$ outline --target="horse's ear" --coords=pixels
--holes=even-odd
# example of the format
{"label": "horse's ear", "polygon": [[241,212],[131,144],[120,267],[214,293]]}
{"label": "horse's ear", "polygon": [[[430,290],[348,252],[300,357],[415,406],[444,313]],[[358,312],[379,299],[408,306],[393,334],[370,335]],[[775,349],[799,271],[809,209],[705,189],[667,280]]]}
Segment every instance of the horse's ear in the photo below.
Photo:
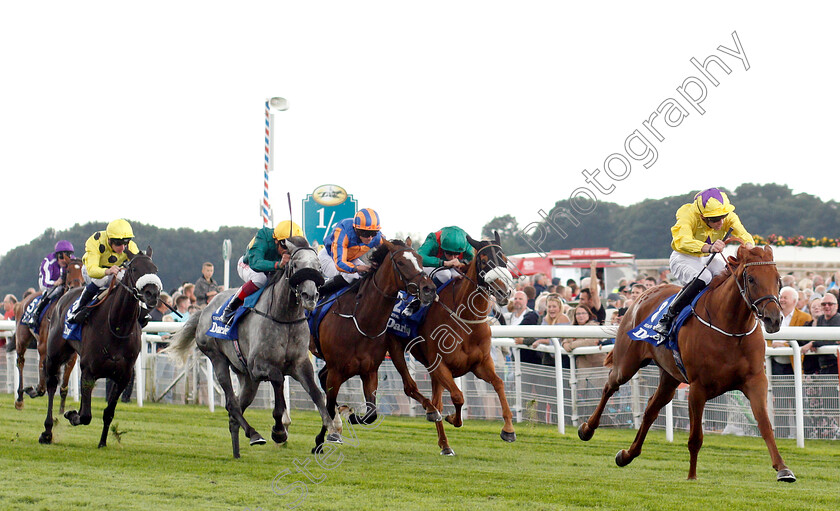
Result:
{"label": "horse's ear", "polygon": [[497,245],[501,246],[500,236],[499,236],[498,232],[494,230],[494,235],[495,241]]}
{"label": "horse's ear", "polygon": [[468,235],[467,236],[467,240],[470,245],[475,249],[477,250],[481,248],[481,244],[477,241],[472,238]]}
{"label": "horse's ear", "polygon": [[153,251],[151,246],[147,244],[147,248],[145,254],[150,258],[152,258]]}
{"label": "horse's ear", "polygon": [[412,241],[410,236],[406,238],[405,243],[407,247],[412,247]]}
{"label": "horse's ear", "polygon": [[134,257],[137,255],[135,254],[126,248],[125,251],[126,256],[129,261]]}
{"label": "horse's ear", "polygon": [[763,249],[765,254],[769,259],[767,260],[773,260],[773,251],[770,245],[765,245]]}

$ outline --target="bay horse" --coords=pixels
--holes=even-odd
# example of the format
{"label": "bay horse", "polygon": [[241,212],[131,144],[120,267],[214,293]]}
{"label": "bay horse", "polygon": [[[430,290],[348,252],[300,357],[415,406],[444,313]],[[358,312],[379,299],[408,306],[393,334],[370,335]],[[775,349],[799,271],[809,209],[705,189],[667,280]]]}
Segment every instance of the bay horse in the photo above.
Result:
{"label": "bay horse", "polygon": [[[14,408],[20,410],[24,408],[23,394],[25,393],[31,398],[39,397],[45,394],[46,390],[44,367],[48,334],[50,325],[50,314],[58,299],[48,304],[39,325],[37,337],[37,347],[39,354],[39,381],[37,387],[23,387],[23,373],[25,362],[25,353],[31,342],[35,337],[35,333],[28,325],[21,323],[22,317],[31,302],[38,296],[43,296],[44,293],[30,295],[22,300],[15,310],[15,330],[18,378],[19,384]],[[81,259],[71,258],[68,263],[63,274],[63,285],[65,290],[83,286],[84,282]],[[75,352],[65,365],[60,393],[60,414],[64,413],[70,375],[75,365],[77,356]],[[38,322],[38,317],[33,319]]]}
{"label": "bay horse", "polygon": [[690,428],[688,446],[690,457],[688,480],[695,480],[698,454],[703,442],[702,419],[706,401],[731,390],[740,390],[748,399],[761,434],[767,446],[778,481],[793,482],[797,479],[783,461],[777,448],[767,410],[767,394],[768,384],[764,368],[766,346],[759,319],[770,334],[779,331],[782,319],[781,307],[778,300],[781,284],[770,247],[748,249],[741,245],[735,257],[729,257],[724,271],[712,279],[707,292],[699,299],[692,313],[679,331],[678,343],[687,378],[679,370],[672,353],[668,348],[630,339],[627,334],[659,307],[662,301],[679,290],[677,285],[660,285],[646,291],[626,313],[619,327],[615,346],[604,363],[612,366],[600,401],[592,415],[578,428],[578,435],[584,442],[592,438],[608,399],[642,367],[653,361],[660,367],[660,381],[646,408],[641,425],[629,449],[619,451],[615,458],[617,465],[624,467],[639,455],[647,433],[662,407],[671,401],[679,384],[688,382]]}
{"label": "bay horse", "polygon": [[[424,306],[435,300],[436,292],[433,282],[422,270],[422,257],[412,248],[410,237],[405,243],[398,240],[385,241],[371,253],[370,258],[374,269],[361,279],[357,289],[351,289],[338,297],[318,327],[318,338],[311,336],[310,349],[313,354],[325,361],[325,365],[318,374],[322,387],[326,393],[327,405],[331,418],[335,418],[338,393],[342,384],[350,378],[357,375],[361,377],[365,399],[366,412],[361,418],[353,412],[347,417],[351,424],[373,424],[377,418],[375,393],[378,387],[378,370],[387,353],[386,328],[390,314],[398,299],[398,292],[402,290],[419,299]],[[435,412],[431,403],[427,403],[426,414]],[[318,439],[322,439],[326,430],[322,429]]]}
{"label": "bay horse", "polygon": [[73,426],[90,424],[92,418],[91,395],[96,382],[99,378],[109,378],[115,383],[107,397],[107,405],[103,413],[103,427],[99,444],[100,448],[106,446],[108,431],[113,418],[118,398],[127,385],[134,371],[134,365],[141,348],[141,329],[137,319],[156,306],[162,287],[157,268],[152,259],[152,250],[149,246],[145,253],[134,254],[126,251],[128,258],[123,271],[112,279],[106,294],[92,309],[82,328],[81,341],[63,339],[64,321],[68,310],[80,295],[83,288],[74,288],[63,295],[52,312],[44,368],[46,378],[48,401],[45,429],[39,437],[39,443],[52,444],[53,412],[53,403],[58,381],[57,374],[59,367],[68,361],[74,353],[78,353],[81,370],[81,404],[79,412],[74,409],[63,414]]}
{"label": "bay horse", "polygon": [[[430,308],[416,338],[409,340],[388,332],[388,344],[392,361],[403,379],[405,394],[422,403],[426,401],[407,369],[404,354],[407,350],[428,369],[432,384],[432,404],[436,410],[442,410],[442,397],[444,388],[448,391],[456,412],[445,417],[446,421],[456,427],[462,427],[461,409],[464,403],[464,396],[454,379],[470,373],[492,385],[500,401],[504,423],[500,437],[510,443],[516,440],[511,411],[506,398],[503,380],[497,375],[491,353],[491,334],[488,315],[492,310],[491,295],[501,307],[507,304],[513,292],[513,278],[507,267],[507,259],[502,250],[498,233],[494,233],[496,241],[476,241],[467,235],[467,240],[475,250],[475,256],[468,266],[463,276],[444,288]],[[441,419],[436,424],[440,454],[454,456],[455,452],[449,445]]]}
{"label": "bay horse", "polygon": [[[286,271],[274,273],[252,311],[238,323],[238,353],[233,341],[214,338],[206,334],[211,325],[213,313],[237,290],[229,290],[218,295],[198,314],[192,315],[164,351],[183,363],[196,345],[211,360],[216,378],[224,391],[234,458],[240,458],[239,429],[243,428],[252,445],[266,444],[265,440],[245,419],[243,413],[255,398],[260,382],[269,381],[273,387],[275,400],[273,415],[275,421],[271,436],[275,443],[284,443],[288,436],[287,427],[290,422],[284,397],[284,376],[289,375],[296,379],[307,392],[320,413],[324,427],[330,430],[329,441],[340,442],[340,437],[326,408],[324,398],[316,383],[313,366],[309,358],[309,332],[304,310],[314,310],[319,296],[317,289],[323,282],[317,254],[304,237],[291,237],[285,240],[291,256]],[[230,374],[232,368],[240,383],[240,392],[238,398],[234,392]]]}

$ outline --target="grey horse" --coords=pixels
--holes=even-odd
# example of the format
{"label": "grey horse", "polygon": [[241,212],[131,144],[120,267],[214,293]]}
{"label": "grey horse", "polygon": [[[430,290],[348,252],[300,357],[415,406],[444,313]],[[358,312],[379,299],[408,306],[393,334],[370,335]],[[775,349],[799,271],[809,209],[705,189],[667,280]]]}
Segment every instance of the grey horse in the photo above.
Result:
{"label": "grey horse", "polygon": [[[313,310],[318,300],[317,287],[323,283],[317,254],[303,237],[291,237],[286,240],[290,251],[290,259],[285,272],[276,272],[253,309],[240,321],[238,327],[239,353],[232,341],[217,339],[206,334],[212,322],[211,316],[235,291],[229,290],[219,294],[199,313],[192,315],[181,330],[173,336],[166,353],[183,364],[196,345],[212,362],[216,379],[224,390],[234,457],[239,458],[239,427],[243,428],[252,445],[265,444],[265,439],[244,419],[243,412],[251,404],[262,381],[270,381],[274,389],[275,403],[273,414],[276,423],[272,428],[272,440],[280,444],[287,440],[289,419],[283,391],[285,374],[294,377],[309,394],[321,415],[324,427],[329,431],[326,441],[340,443],[339,422],[332,420],[325,406],[325,399],[315,382],[313,366],[309,359],[309,332],[304,310]],[[230,375],[230,368],[236,373],[240,383],[240,394],[238,398],[234,392]],[[323,442],[323,435],[316,439],[316,447]]]}

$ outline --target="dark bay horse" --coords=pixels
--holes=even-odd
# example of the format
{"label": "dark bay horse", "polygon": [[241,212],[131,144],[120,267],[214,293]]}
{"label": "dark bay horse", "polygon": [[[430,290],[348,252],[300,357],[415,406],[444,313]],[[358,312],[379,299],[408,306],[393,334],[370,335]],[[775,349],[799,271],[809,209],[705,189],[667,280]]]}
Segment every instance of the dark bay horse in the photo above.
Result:
{"label": "dark bay horse", "polygon": [[128,260],[122,274],[114,276],[105,296],[92,309],[83,327],[81,341],[67,340],[63,337],[64,319],[69,308],[82,292],[82,288],[72,289],[63,295],[52,312],[44,368],[46,379],[48,399],[47,415],[44,423],[45,429],[38,441],[43,444],[52,443],[53,412],[53,401],[58,382],[57,373],[60,366],[78,352],[81,370],[81,405],[79,411],[71,410],[64,414],[72,426],[90,424],[92,418],[91,395],[97,379],[108,378],[116,382],[107,398],[107,405],[103,413],[103,427],[98,447],[105,447],[109,427],[113,419],[118,398],[127,385],[134,371],[134,365],[141,348],[141,329],[137,319],[156,306],[162,287],[155,264],[151,261],[152,249],[148,247],[146,253],[133,254],[127,251]]}
{"label": "dark bay horse", "polygon": [[[19,382],[15,408],[19,410],[24,408],[23,394],[25,393],[32,398],[41,397],[46,391],[44,367],[47,340],[50,324],[50,313],[58,301],[57,299],[48,304],[38,329],[37,340],[37,347],[39,354],[39,381],[37,387],[23,387],[23,373],[25,362],[25,353],[35,335],[30,327],[20,322],[24,312],[34,298],[44,293],[29,296],[18,304],[15,310],[16,331],[15,329],[18,376]],[[83,286],[84,280],[82,269],[82,261],[76,257],[69,261],[64,272],[64,280],[63,285],[65,290]],[[75,365],[77,357],[74,353],[66,364],[60,389],[60,413],[64,413],[70,375]]]}
{"label": "dark bay horse", "polygon": [[[398,298],[398,291],[403,290],[420,299],[423,305],[429,305],[436,297],[435,285],[422,269],[422,257],[413,250],[409,239],[406,244],[398,240],[386,241],[372,252],[370,259],[375,270],[367,274],[361,281],[357,289],[346,292],[339,297],[319,325],[319,342],[312,337],[309,347],[313,353],[327,363],[318,375],[326,395],[328,412],[335,418],[337,398],[341,385],[350,378],[357,375],[361,377],[367,410],[362,418],[352,413],[348,418],[352,424],[373,424],[377,419],[375,392],[378,386],[378,370],[387,353],[385,331],[390,314]],[[435,411],[428,403],[427,414]],[[325,428],[318,437],[323,439]]]}
{"label": "dark bay horse", "polygon": [[[314,377],[314,370],[309,358],[309,331],[304,311],[314,309],[318,299],[317,287],[323,283],[318,257],[304,237],[290,237],[285,241],[290,250],[290,259],[286,271],[274,273],[252,311],[239,322],[238,330],[239,354],[232,341],[219,339],[205,335],[211,324],[211,315],[237,290],[230,290],[220,294],[199,314],[192,315],[184,326],[173,338],[166,352],[183,363],[196,345],[211,360],[216,378],[224,391],[234,458],[240,458],[239,429],[243,428],[252,445],[266,444],[265,440],[245,419],[243,413],[255,398],[260,382],[269,381],[273,386],[275,401],[273,416],[276,424],[272,427],[272,438],[277,444],[287,441],[289,419],[283,392],[285,374],[296,379],[308,393],[321,414],[324,428],[330,430],[329,441],[338,442],[340,438]],[[230,374],[231,369],[237,374],[241,389],[238,398],[234,392]],[[323,442],[323,435],[317,445]]]}
{"label": "dark bay horse", "polygon": [[[492,385],[500,400],[504,422],[500,436],[504,441],[513,442],[516,438],[512,421],[512,414],[506,398],[503,380],[497,375],[491,353],[491,334],[488,315],[491,311],[490,295],[502,306],[507,304],[513,291],[513,278],[507,267],[507,259],[501,249],[499,236],[495,232],[495,241],[476,241],[468,236],[467,240],[477,252],[463,276],[443,289],[436,302],[432,304],[416,338],[411,340],[399,337],[389,332],[388,343],[392,361],[403,378],[405,394],[422,403],[426,401],[409,373],[403,352],[408,351],[428,369],[432,383],[432,404],[436,410],[442,410],[442,397],[444,388],[448,391],[456,412],[447,416],[446,421],[458,428],[462,425],[461,410],[464,403],[464,394],[453,380],[470,372]],[[449,444],[442,423],[439,419],[436,424],[441,455],[455,455]]]}
{"label": "dark bay horse", "polygon": [[702,421],[705,402],[730,390],[739,390],[749,399],[752,411],[768,450],[779,481],[794,482],[795,476],[784,463],[777,448],[767,410],[767,381],[764,368],[766,346],[759,319],[769,333],[780,330],[782,315],[778,299],[781,284],[770,247],[748,249],[742,246],[738,249],[736,257],[728,257],[726,270],[712,280],[706,293],[699,299],[694,312],[679,331],[678,342],[687,377],[682,376],[669,349],[630,339],[627,333],[653,312],[663,300],[680,289],[676,286],[657,286],[644,293],[627,312],[619,327],[614,350],[608,355],[605,365],[612,367],[599,404],[589,419],[580,425],[578,433],[582,440],[590,440],[597,427],[608,399],[642,367],[652,360],[660,367],[660,379],[658,387],[650,399],[634,441],[628,450],[621,450],[616,456],[616,464],[624,467],[640,454],[645,437],[661,408],[671,401],[679,383],[690,384],[689,401],[690,430],[688,444],[690,459],[688,479],[696,479],[697,456],[703,441]]}

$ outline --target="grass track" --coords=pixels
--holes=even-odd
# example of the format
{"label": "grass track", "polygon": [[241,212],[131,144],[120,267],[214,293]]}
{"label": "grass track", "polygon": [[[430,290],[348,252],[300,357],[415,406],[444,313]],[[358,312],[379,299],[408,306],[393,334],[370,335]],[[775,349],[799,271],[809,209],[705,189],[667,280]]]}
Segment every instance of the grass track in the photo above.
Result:
{"label": "grass track", "polygon": [[[288,444],[279,447],[269,440],[272,419],[269,410],[248,410],[249,421],[270,441],[267,445],[250,447],[242,437],[242,459],[232,460],[226,412],[218,408],[213,415],[204,407],[164,405],[118,405],[115,422],[123,433],[120,443],[110,434],[108,448],[97,449],[104,400],[94,400],[93,424],[71,428],[63,417],[54,432],[54,445],[40,446],[36,440],[43,428],[46,400],[27,400],[25,411],[15,411],[10,394],[0,394],[0,462],[6,469],[0,491],[0,510],[160,510],[167,509],[272,510],[291,509],[297,499],[298,509],[388,509],[553,510],[616,509],[837,510],[840,506],[840,442],[807,441],[805,450],[796,448],[793,440],[780,440],[782,456],[800,480],[793,484],[777,483],[762,439],[707,435],[700,456],[697,481],[685,481],[688,468],[687,435],[678,433],[673,444],[666,443],[663,432],[651,432],[642,455],[626,468],[618,468],[612,460],[617,450],[628,447],[636,431],[603,429],[588,443],[581,442],[571,426],[563,437],[550,426],[517,424],[518,441],[507,445],[498,436],[502,422],[467,421],[459,431],[446,424],[450,442],[458,455],[452,459],[439,456],[433,425],[421,419],[387,417],[374,429],[354,429],[357,439],[340,447],[319,466],[310,451],[321,420],[315,413],[293,412]],[[307,463],[311,481],[296,468]],[[345,423],[345,435],[352,435]]]}

